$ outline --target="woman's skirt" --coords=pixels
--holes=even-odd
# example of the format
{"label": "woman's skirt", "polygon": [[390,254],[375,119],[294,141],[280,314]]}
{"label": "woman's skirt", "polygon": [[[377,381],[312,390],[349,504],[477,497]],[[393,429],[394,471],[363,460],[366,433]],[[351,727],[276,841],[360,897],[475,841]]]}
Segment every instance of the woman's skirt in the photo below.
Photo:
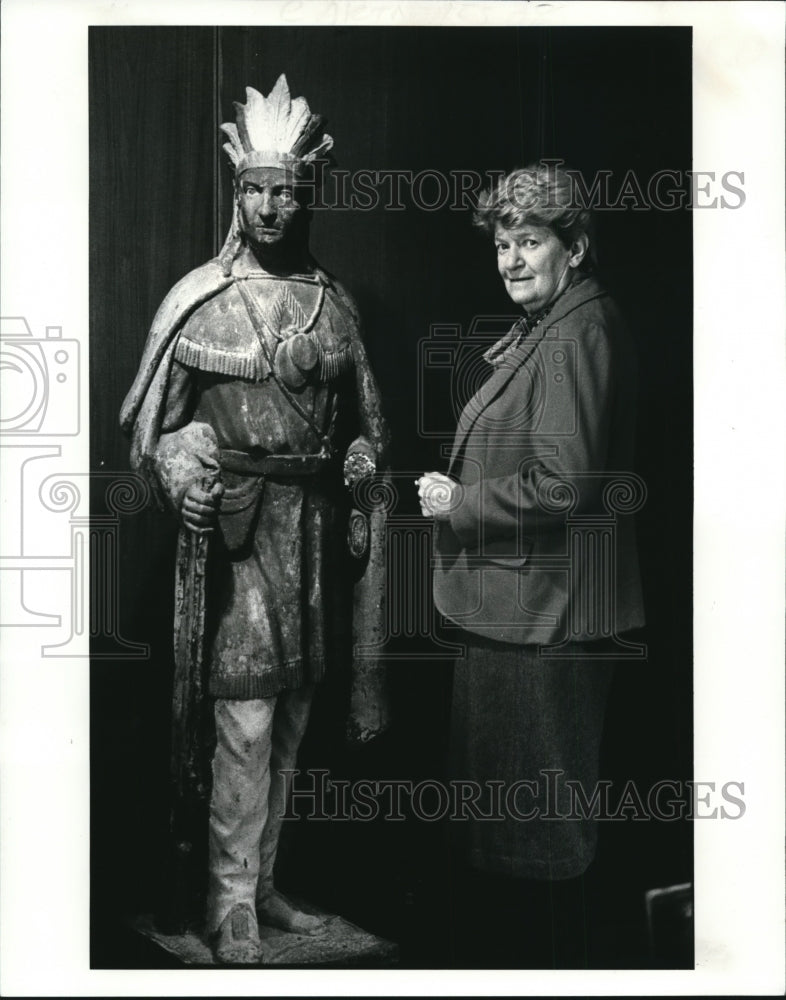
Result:
{"label": "woman's skirt", "polygon": [[457,861],[477,870],[540,880],[568,879],[582,874],[594,858],[597,836],[597,820],[593,819],[593,796],[597,790],[599,751],[607,696],[614,662],[601,656],[601,644],[577,643],[559,650],[568,658],[542,658],[536,646],[512,646],[465,632],[466,656],[455,663],[451,722],[450,771],[459,805],[450,828]]}

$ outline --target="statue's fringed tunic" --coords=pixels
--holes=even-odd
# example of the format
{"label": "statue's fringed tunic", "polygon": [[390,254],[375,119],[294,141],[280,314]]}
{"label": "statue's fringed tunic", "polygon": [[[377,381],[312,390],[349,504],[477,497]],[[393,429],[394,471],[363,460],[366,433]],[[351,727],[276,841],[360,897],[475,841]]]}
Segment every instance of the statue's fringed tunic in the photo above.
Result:
{"label": "statue's fringed tunic", "polygon": [[[274,472],[260,476],[222,469],[224,487],[220,539],[214,553],[207,646],[210,666],[209,693],[222,698],[262,698],[323,676],[330,631],[342,609],[334,606],[342,555],[337,542],[336,506],[341,500],[340,463],[318,459],[325,438],[335,447],[341,430],[342,407],[354,406],[354,364],[349,326],[355,322],[334,292],[328,292],[311,334],[317,346],[317,353],[335,360],[296,393],[297,402],[314,423],[310,427],[289,402],[271,372],[237,287],[232,285],[198,308],[186,322],[177,344],[162,429],[175,432],[189,420],[207,424],[215,431],[219,453],[229,451],[258,457],[282,455],[315,456],[317,470],[307,477]],[[268,354],[273,360],[286,341],[280,331],[312,311],[320,288],[316,280],[249,278],[246,282],[268,320]],[[218,345],[210,335],[216,329],[223,331]]]}

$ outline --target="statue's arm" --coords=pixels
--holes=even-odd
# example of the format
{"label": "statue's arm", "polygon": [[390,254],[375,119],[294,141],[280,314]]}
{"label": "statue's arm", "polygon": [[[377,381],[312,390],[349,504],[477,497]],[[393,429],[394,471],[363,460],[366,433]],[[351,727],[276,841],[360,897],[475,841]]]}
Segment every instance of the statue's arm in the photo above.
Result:
{"label": "statue's arm", "polygon": [[217,438],[212,427],[205,423],[193,420],[196,392],[191,371],[175,360],[170,374],[163,414],[162,429],[154,455],[155,474],[172,512],[193,530],[203,530],[209,527],[215,507],[211,498],[218,500],[220,490],[204,490],[204,481],[217,479],[219,470]]}
{"label": "statue's arm", "polygon": [[354,359],[356,391],[358,436],[348,448],[345,465],[345,478],[351,481],[361,478],[363,474],[383,469],[387,462],[387,451],[389,443],[389,433],[383,414],[380,392],[365,348],[361,318],[354,300],[344,287],[331,277],[334,288],[345,310]]}

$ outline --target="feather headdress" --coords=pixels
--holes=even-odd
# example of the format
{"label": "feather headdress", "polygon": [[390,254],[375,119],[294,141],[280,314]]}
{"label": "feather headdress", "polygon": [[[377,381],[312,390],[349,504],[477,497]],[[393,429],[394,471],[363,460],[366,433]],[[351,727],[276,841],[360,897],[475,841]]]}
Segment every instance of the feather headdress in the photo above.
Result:
{"label": "feather headdress", "polygon": [[235,102],[237,124],[223,123],[220,128],[230,140],[223,145],[235,169],[235,176],[252,167],[285,166],[299,172],[308,164],[333,148],[333,138],[321,131],[326,122],[323,116],[312,113],[304,97],[292,99],[285,75],[281,74],[267,98],[252,87],[246,87],[246,105]]}
{"label": "feather headdress", "polygon": [[[296,177],[307,173],[313,162],[328,152],[333,147],[333,138],[322,131],[327,120],[311,111],[304,97],[291,98],[286,76],[282,73],[267,98],[252,87],[246,87],[246,105],[235,102],[237,124],[225,123],[220,126],[229,140],[223,147],[233,165],[236,179],[246,170],[255,167],[282,167],[292,171]],[[233,216],[229,232],[217,259],[224,275],[228,276],[231,272],[234,260],[242,245],[242,234],[236,199],[233,204]]]}

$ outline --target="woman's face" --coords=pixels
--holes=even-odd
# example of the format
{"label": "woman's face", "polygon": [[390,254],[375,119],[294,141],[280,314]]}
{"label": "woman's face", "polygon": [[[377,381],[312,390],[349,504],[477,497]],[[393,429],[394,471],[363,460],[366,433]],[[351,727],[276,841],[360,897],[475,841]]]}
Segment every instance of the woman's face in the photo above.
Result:
{"label": "woman's face", "polygon": [[511,299],[530,313],[536,312],[546,306],[571,280],[571,263],[575,258],[575,254],[566,248],[550,228],[533,225],[526,225],[519,229],[509,231],[498,223],[495,230],[498,269]]}

